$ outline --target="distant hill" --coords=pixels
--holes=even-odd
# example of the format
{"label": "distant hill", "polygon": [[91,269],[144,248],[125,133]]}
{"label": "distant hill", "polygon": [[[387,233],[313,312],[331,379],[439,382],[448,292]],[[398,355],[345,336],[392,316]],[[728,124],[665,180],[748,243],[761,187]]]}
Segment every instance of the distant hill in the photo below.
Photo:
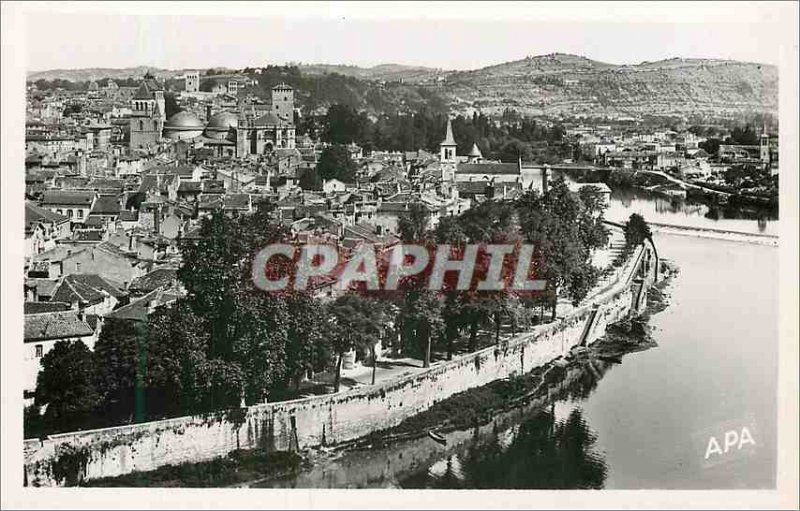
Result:
{"label": "distant hill", "polygon": [[694,114],[734,115],[753,112],[778,112],[778,73],[776,67],[764,64],[705,59],[674,59],[630,65],[612,65],[573,55],[553,54],[539,56],[465,72],[450,73],[441,89],[457,110],[477,109],[487,113],[497,113],[508,107],[530,114]]}
{"label": "distant hill", "polygon": [[104,78],[118,79],[135,78],[140,78],[145,75],[148,71],[155,76],[162,79],[167,78],[173,78],[183,74],[185,70],[169,70],[145,66],[141,66],[130,68],[97,68],[75,69],[61,69],[30,72],[26,75],[28,81],[61,79],[76,82],[96,80]]}
{"label": "distant hill", "polygon": [[341,65],[317,64],[305,64],[299,66],[300,70],[304,73],[312,75],[331,73],[336,73],[365,80],[374,80],[418,82],[422,80],[434,78],[439,75],[448,73],[449,72],[433,68],[417,66],[410,66],[398,64],[382,64],[367,68],[355,66]]}
{"label": "distant hill", "polygon": [[[299,64],[300,74],[310,77],[338,74],[367,82],[403,82],[403,89],[383,93],[391,104],[410,105],[433,98],[444,101],[452,111],[466,113],[477,110],[489,114],[497,114],[509,107],[525,114],[544,115],[639,115],[643,114],[676,115],[694,114],[733,117],[755,113],[778,113],[778,74],[776,66],[725,60],[677,58],[633,65],[618,65],[599,62],[580,56],[556,53],[499,64],[469,71],[452,71],[416,66],[385,64],[367,68],[355,66],[319,64]],[[83,81],[107,77],[116,78],[140,77],[148,71],[161,78],[173,78],[182,75],[184,70],[169,70],[147,67],[120,69],[53,70],[29,73],[28,80],[61,78],[73,81]],[[350,85],[351,95],[363,96],[349,101],[355,105],[380,104],[365,98],[376,95],[377,86],[364,83],[357,87]]]}

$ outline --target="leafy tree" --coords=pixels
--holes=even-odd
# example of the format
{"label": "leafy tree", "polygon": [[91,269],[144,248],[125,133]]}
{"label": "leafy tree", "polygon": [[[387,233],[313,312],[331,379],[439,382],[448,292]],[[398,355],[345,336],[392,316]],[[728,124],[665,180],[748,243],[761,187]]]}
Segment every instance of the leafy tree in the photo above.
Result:
{"label": "leafy tree", "polygon": [[83,106],[79,104],[69,104],[64,107],[62,114],[65,118],[76,113],[81,113],[83,110]]}
{"label": "leafy tree", "polygon": [[351,183],[355,182],[356,164],[352,159],[346,146],[338,145],[334,145],[325,148],[322,152],[317,163],[317,175],[323,180],[338,179],[343,182],[347,183]]}
{"label": "leafy tree", "polygon": [[[591,288],[585,283],[572,285],[571,281],[575,278],[583,279],[593,274],[586,267],[590,265],[591,245],[598,243],[604,234],[591,234],[592,229],[598,229],[598,224],[590,220],[597,211],[597,207],[589,197],[582,198],[569,190],[563,178],[556,179],[545,194],[541,195],[535,191],[528,192],[520,198],[517,204],[522,232],[526,239],[536,246],[534,266],[537,277],[546,279],[554,292],[565,289],[581,290]],[[555,315],[555,300],[552,307]]]}
{"label": "leafy tree", "polygon": [[323,331],[324,324],[319,312],[319,303],[313,298],[306,294],[297,293],[287,297],[288,313],[287,321],[288,325],[286,351],[286,374],[290,381],[294,383],[296,389],[299,389],[300,381],[304,375],[322,370],[329,365],[331,358]]}
{"label": "leafy tree", "polygon": [[339,104],[334,104],[328,110],[324,121],[325,129],[323,133],[323,140],[338,145],[344,145],[358,141],[362,138],[362,121],[359,115],[354,108]]}
{"label": "leafy tree", "polygon": [[37,406],[47,405],[44,418],[46,422],[61,430],[70,430],[80,427],[87,422],[100,405],[102,398],[96,386],[97,372],[94,355],[83,342],[57,341],[54,346],[41,360],[42,369],[38,375],[35,400]]}
{"label": "leafy tree", "polygon": [[175,94],[171,92],[167,92],[164,94],[165,106],[165,115],[168,120],[171,117],[175,114],[181,111],[181,109],[176,101]]}
{"label": "leafy tree", "polygon": [[352,292],[341,295],[327,306],[325,332],[329,339],[334,352],[337,356],[335,370],[334,392],[338,392],[340,387],[342,361],[345,353],[354,349],[365,348],[370,350],[373,356],[373,382],[374,384],[375,353],[374,348],[379,339],[381,325],[383,321],[383,313],[376,301]]}
{"label": "leafy tree", "polygon": [[286,301],[279,297],[258,292],[242,293],[238,299],[233,321],[229,327],[232,341],[231,352],[219,358],[237,363],[241,369],[244,380],[243,392],[247,403],[264,401],[274,386],[284,386],[287,378],[287,359],[286,355],[289,313]]}
{"label": "leafy tree", "polygon": [[206,362],[209,345],[208,327],[204,318],[194,313],[188,301],[181,300],[168,308],[160,308],[149,318],[149,331],[146,356],[147,364],[145,382],[147,389],[147,410],[150,415],[157,417],[200,412],[209,410],[208,406],[217,404],[222,405],[231,403],[213,403],[213,396],[205,395],[200,383],[203,379],[200,374]]}
{"label": "leafy tree", "polygon": [[318,173],[315,169],[305,169],[301,172],[298,183],[301,189],[306,190],[321,191],[323,183]]}
{"label": "leafy tree", "polygon": [[645,240],[651,238],[652,234],[648,225],[642,216],[636,213],[630,214],[630,216],[624,227],[626,243],[626,247],[634,247],[640,244]]}
{"label": "leafy tree", "polygon": [[398,229],[400,237],[403,242],[415,242],[419,243],[429,239],[428,225],[430,214],[424,204],[420,202],[413,202],[408,205],[408,210],[401,214],[398,218]]}
{"label": "leafy tree", "polygon": [[719,148],[722,143],[721,139],[715,138],[708,138],[708,139],[698,144],[698,147],[703,150],[711,156],[717,156]]}
{"label": "leafy tree", "polygon": [[146,364],[146,348],[147,336],[146,325],[108,317],[105,321],[94,350],[97,363],[97,388],[102,392],[105,404],[105,413],[111,418],[140,421],[144,419],[144,379]]}
{"label": "leafy tree", "polygon": [[408,288],[405,294],[404,306],[400,312],[402,319],[411,338],[416,340],[416,349],[421,353],[423,360],[423,367],[429,367],[431,360],[431,348],[433,339],[442,336],[444,324],[442,318],[441,302],[437,294],[427,290]]}
{"label": "leafy tree", "polygon": [[736,127],[731,131],[731,135],[726,142],[739,145],[759,145],[759,136],[749,123],[745,128]]}
{"label": "leafy tree", "polygon": [[599,188],[592,186],[583,186],[579,192],[579,197],[583,205],[581,212],[578,219],[579,225],[579,234],[584,247],[588,250],[598,249],[603,247],[608,243],[609,232],[603,222],[607,204]]}

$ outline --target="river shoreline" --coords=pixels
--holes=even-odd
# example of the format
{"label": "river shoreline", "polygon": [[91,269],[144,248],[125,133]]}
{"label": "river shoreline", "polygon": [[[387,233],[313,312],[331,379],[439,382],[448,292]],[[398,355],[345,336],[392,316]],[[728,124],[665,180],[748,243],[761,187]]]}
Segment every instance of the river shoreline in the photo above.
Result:
{"label": "river shoreline", "polygon": [[717,229],[686,226],[684,225],[669,224],[654,222],[647,222],[653,232],[661,232],[667,234],[686,236],[719,240],[775,246],[779,246],[779,237],[774,235],[750,233]]}
{"label": "river shoreline", "polygon": [[[649,290],[647,309],[641,317],[608,327],[606,335],[588,348],[581,349],[522,375],[500,380],[456,394],[437,403],[426,411],[408,418],[397,426],[327,448],[308,449],[299,454],[280,451],[265,453],[259,450],[237,453],[211,461],[164,467],[155,471],[85,482],[85,486],[174,486],[197,487],[250,487],[256,485],[270,486],[270,481],[289,480],[303,470],[330,463],[340,457],[360,452],[378,450],[393,445],[426,437],[431,430],[443,433],[463,432],[491,424],[498,415],[511,412],[537,402],[546,403],[553,399],[552,391],[575,367],[586,364],[609,364],[601,360],[619,359],[627,354],[649,349],[655,346],[647,325],[648,317],[665,309],[669,302],[666,290],[677,273],[677,268],[667,261],[662,261],[662,279]],[[277,464],[269,463],[265,456],[276,456]]]}

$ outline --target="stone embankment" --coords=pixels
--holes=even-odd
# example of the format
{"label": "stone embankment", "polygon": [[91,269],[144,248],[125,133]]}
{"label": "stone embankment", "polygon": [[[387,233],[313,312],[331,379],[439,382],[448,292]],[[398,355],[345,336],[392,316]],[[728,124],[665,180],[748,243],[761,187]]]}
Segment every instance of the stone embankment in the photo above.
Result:
{"label": "stone embankment", "polygon": [[589,345],[604,336],[607,326],[644,312],[647,300],[647,290],[657,278],[658,258],[654,245],[649,241],[637,248],[622,268],[614,282],[592,297],[590,303],[576,308],[555,322],[539,326],[531,331],[482,350],[442,363],[422,372],[374,385],[332,394],[260,405],[218,413],[178,418],[119,427],[54,435],[41,439],[26,440],[24,444],[25,484],[31,486],[71,485],[81,481],[153,470],[163,466],[211,460],[238,449],[295,450],[340,444],[398,425],[404,420],[429,408],[438,401],[463,391],[485,385],[496,380],[526,373],[565,355],[577,344]]}
{"label": "stone embankment", "polygon": [[779,246],[779,237],[775,235],[740,232],[709,228],[702,228],[661,223],[649,222],[652,231],[661,233],[712,239],[741,242],[775,246]]}

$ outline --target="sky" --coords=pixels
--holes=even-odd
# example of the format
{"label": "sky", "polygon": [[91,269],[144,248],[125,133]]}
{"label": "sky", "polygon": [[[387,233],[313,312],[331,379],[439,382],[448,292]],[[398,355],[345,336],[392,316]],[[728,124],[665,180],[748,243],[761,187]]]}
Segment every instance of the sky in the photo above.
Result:
{"label": "sky", "polygon": [[779,29],[785,28],[787,16],[797,17],[796,3],[636,3],[632,2],[546,3],[398,3],[394,4],[344,3],[258,4],[175,3],[164,6],[148,2],[136,4],[36,4],[24,10],[26,70],[30,71],[100,67],[122,68],[143,65],[172,69],[220,67],[236,68],[293,62],[370,66],[383,63],[397,63],[449,69],[471,69],[553,52],[570,53],[613,64],[632,64],[675,57],[717,58],[778,64],[780,48]]}

